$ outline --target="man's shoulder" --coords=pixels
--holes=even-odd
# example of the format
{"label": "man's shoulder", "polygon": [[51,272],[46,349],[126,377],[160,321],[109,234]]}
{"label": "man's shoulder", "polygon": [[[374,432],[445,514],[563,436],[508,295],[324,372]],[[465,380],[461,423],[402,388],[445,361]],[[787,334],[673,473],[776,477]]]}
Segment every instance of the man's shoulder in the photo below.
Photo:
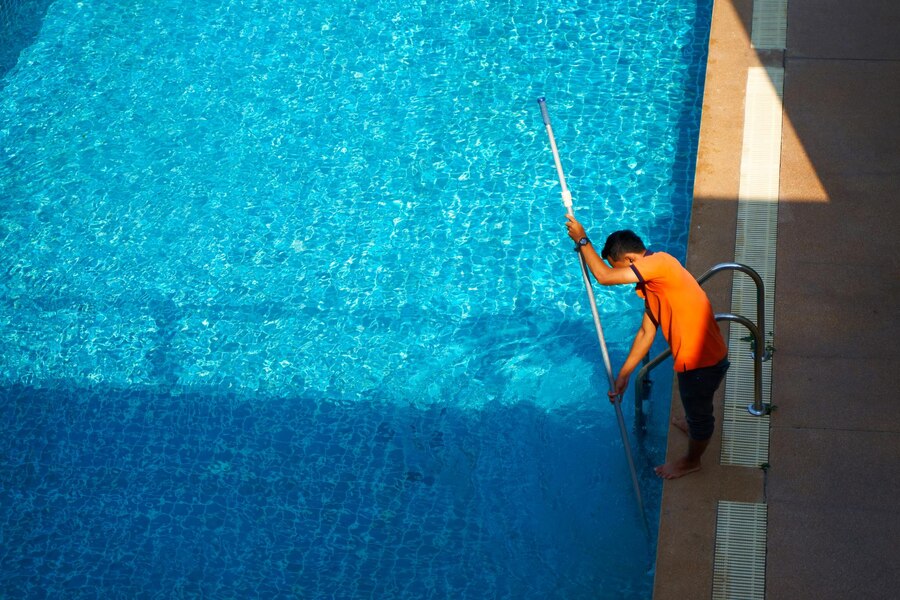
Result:
{"label": "man's shoulder", "polygon": [[655,259],[661,261],[678,263],[679,265],[681,264],[679,260],[670,254],[664,251],[648,251],[642,260],[651,259]]}
{"label": "man's shoulder", "polygon": [[644,277],[661,276],[672,269],[684,269],[679,260],[665,252],[651,252],[642,257],[635,265],[642,272],[647,271]]}

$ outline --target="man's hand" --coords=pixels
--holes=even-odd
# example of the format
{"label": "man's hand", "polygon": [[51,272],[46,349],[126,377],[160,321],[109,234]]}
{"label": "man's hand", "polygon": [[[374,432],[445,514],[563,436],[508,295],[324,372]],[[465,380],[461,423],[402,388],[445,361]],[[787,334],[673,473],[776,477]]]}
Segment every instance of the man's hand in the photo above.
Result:
{"label": "man's hand", "polygon": [[571,215],[566,215],[567,221],[566,225],[570,238],[577,243],[580,240],[584,237],[586,237],[586,233],[584,227]]}
{"label": "man's hand", "polygon": [[629,380],[630,374],[626,374],[620,373],[615,381],[615,389],[608,392],[611,403],[614,403],[617,397],[622,396],[627,388]]}

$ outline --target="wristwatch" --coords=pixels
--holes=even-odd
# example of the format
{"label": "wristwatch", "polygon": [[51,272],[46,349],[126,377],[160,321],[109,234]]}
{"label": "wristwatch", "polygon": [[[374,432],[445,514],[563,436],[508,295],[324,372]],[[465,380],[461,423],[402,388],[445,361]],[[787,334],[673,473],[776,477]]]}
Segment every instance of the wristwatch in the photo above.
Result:
{"label": "wristwatch", "polygon": [[581,248],[591,243],[588,237],[582,237],[582,238],[578,240],[576,245],[574,249],[576,252],[581,250]]}

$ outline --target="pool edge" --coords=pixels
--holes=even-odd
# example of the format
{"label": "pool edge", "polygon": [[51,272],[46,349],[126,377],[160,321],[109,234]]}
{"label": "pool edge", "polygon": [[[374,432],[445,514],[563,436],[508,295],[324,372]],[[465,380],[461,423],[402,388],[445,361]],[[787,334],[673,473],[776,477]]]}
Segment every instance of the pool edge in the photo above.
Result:
{"label": "pool edge", "polygon": [[[741,189],[741,164],[748,68],[761,66],[769,56],[754,49],[750,39],[753,17],[753,0],[715,0],[713,8],[686,264],[693,275],[700,275],[715,264],[734,260],[737,240],[738,206]],[[703,470],[689,477],[665,482],[662,496],[653,599],[659,600],[712,597],[716,564],[717,511],[720,500],[748,503],[763,502],[765,472],[760,469],[722,465],[719,460],[723,442],[725,384],[716,395],[716,417],[719,427],[705,455]],[[717,312],[728,312],[732,304],[732,277],[721,276],[711,280],[704,286]],[[670,431],[666,456],[678,456],[684,452],[685,438],[676,431]],[[681,409],[677,395],[673,393],[672,412],[677,415]]]}

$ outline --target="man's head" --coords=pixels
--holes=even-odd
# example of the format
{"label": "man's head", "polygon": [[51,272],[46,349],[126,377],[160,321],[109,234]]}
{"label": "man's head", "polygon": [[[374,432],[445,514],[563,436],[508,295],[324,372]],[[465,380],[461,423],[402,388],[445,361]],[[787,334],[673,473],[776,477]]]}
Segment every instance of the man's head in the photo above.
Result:
{"label": "man's head", "polygon": [[601,257],[615,267],[619,265],[614,264],[628,259],[630,255],[642,256],[646,252],[646,248],[640,237],[630,230],[620,230],[609,235],[601,252]]}

